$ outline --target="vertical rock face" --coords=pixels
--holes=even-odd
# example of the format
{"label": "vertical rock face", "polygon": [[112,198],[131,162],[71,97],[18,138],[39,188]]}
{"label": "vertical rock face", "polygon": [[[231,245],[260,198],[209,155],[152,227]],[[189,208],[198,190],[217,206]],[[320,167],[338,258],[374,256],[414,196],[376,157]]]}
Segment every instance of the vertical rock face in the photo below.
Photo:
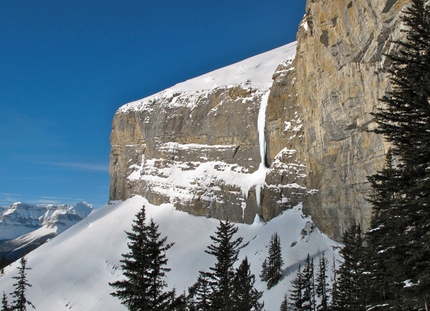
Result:
{"label": "vertical rock face", "polygon": [[304,127],[303,143],[296,146],[308,170],[308,181],[307,188],[311,193],[305,197],[304,210],[311,215],[321,229],[332,237],[339,239],[343,231],[354,222],[360,223],[367,228],[371,210],[367,200],[369,185],[366,177],[380,169],[384,159],[385,147],[382,137],[370,132],[375,125],[370,114],[379,105],[378,100],[385,92],[388,81],[387,77],[381,70],[386,60],[383,54],[389,51],[392,39],[399,39],[399,14],[406,1],[402,0],[344,1],[345,0],[319,1],[313,0],[307,2],[305,18],[299,28],[297,53],[294,64],[296,69],[295,93]]}
{"label": "vertical rock face", "polygon": [[308,0],[305,15],[297,35],[297,46],[293,44],[180,84],[143,100],[125,105],[118,110],[113,121],[111,161],[111,199],[125,199],[137,194],[143,195],[156,204],[171,202],[178,208],[194,214],[251,223],[257,213],[267,220],[304,199],[304,209],[324,232],[339,240],[343,231],[354,222],[359,222],[366,228],[370,217],[370,207],[366,199],[369,187],[366,177],[381,168],[387,146],[381,137],[370,132],[375,125],[370,114],[379,105],[378,100],[385,92],[389,80],[381,69],[387,60],[382,56],[390,50],[390,41],[399,38],[399,13],[408,0],[376,0],[334,1]]}

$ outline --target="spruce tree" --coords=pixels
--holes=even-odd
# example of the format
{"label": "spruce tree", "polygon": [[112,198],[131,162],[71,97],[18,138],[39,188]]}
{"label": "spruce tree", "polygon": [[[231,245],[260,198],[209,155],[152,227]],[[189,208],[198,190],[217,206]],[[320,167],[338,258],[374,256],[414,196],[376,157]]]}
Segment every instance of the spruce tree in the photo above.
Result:
{"label": "spruce tree", "polygon": [[249,310],[259,311],[263,309],[264,303],[260,303],[259,300],[262,296],[263,292],[258,291],[254,288],[255,280],[255,276],[251,273],[249,261],[246,256],[238,268],[237,268],[233,284],[233,290],[231,299],[232,303],[233,310],[238,311],[251,311]]}
{"label": "spruce tree", "polygon": [[212,291],[210,298],[211,310],[220,310],[227,311],[232,310],[231,301],[231,294],[233,290],[233,282],[235,275],[235,271],[233,266],[237,259],[239,251],[239,247],[243,239],[240,237],[234,240],[233,241],[233,236],[238,230],[233,223],[226,221],[221,221],[214,236],[210,236],[213,242],[205,252],[216,257],[217,261],[214,267],[210,267],[211,272],[206,273],[210,280]]}
{"label": "spruce tree", "polygon": [[187,306],[192,310],[211,310],[211,301],[210,301],[212,294],[212,290],[208,273],[203,271],[200,271],[198,278],[196,283],[188,289],[189,294],[187,298]]}
{"label": "spruce tree", "polygon": [[2,306],[1,311],[11,311],[11,307],[9,305],[6,293],[4,292],[3,291],[2,302]]}
{"label": "spruce tree", "polygon": [[398,195],[389,213],[390,217],[396,219],[394,227],[386,233],[394,238],[390,248],[390,252],[395,254],[395,258],[386,257],[389,261],[388,273],[395,272],[392,276],[392,282],[395,287],[400,287],[400,295],[393,295],[393,288],[388,293],[388,300],[394,298],[394,304],[402,308],[428,308],[430,288],[430,224],[430,118],[430,8],[427,0],[412,0],[405,10],[402,19],[405,38],[394,42],[393,52],[388,56],[391,61],[391,66],[387,69],[390,76],[391,88],[382,99],[384,106],[375,115],[378,126],[375,132],[383,134],[386,140],[392,144],[392,151],[398,162],[397,168],[398,176],[395,185],[395,191]]}
{"label": "spruce tree", "polygon": [[315,293],[314,270],[314,265],[313,258],[308,254],[305,260],[304,268],[302,273],[303,283],[303,293],[302,297],[303,301],[302,308],[303,311],[315,311]]}
{"label": "spruce tree", "polygon": [[292,290],[290,290],[291,294],[290,295],[290,303],[293,309],[299,311],[303,310],[304,302],[303,296],[304,286],[304,281],[303,274],[301,270],[301,265],[299,264],[295,279],[292,280],[291,283]]}
{"label": "spruce tree", "polygon": [[122,255],[121,265],[125,279],[108,284],[117,290],[110,295],[117,297],[130,311],[155,310],[164,310],[168,303],[170,293],[163,292],[163,288],[167,285],[164,280],[165,274],[169,269],[164,266],[167,264],[166,251],[171,248],[173,244],[166,244],[166,237],[160,238],[157,225],[151,220],[150,225],[146,225],[145,206],[143,206],[133,222],[131,232],[125,232],[129,241],[127,245],[130,251]]}
{"label": "spruce tree", "polygon": [[262,265],[262,271],[260,277],[262,280],[267,282],[267,288],[269,289],[276,285],[281,279],[283,274],[282,268],[283,262],[281,250],[281,244],[279,235],[275,232],[271,237],[269,248],[269,255],[264,261]]}
{"label": "spruce tree", "polygon": [[335,302],[339,300],[338,294],[337,275],[336,259],[334,255],[333,256],[332,273],[333,275],[331,279],[331,303],[329,307],[329,310],[336,310],[335,306],[334,308]]}
{"label": "spruce tree", "polygon": [[366,310],[366,297],[367,289],[364,259],[364,254],[365,250],[363,245],[364,239],[363,240],[361,229],[359,225],[354,225],[348,230],[344,232],[343,239],[344,246],[339,252],[343,259],[342,263],[337,271],[336,297],[333,297],[333,310],[355,310],[357,311]]}
{"label": "spruce tree", "polygon": [[27,280],[27,271],[32,269],[27,267],[27,260],[24,255],[20,260],[20,265],[18,268],[18,276],[12,278],[18,281],[13,285],[15,289],[12,294],[13,299],[11,309],[18,311],[26,311],[28,305],[35,309],[35,307],[26,297],[26,292],[27,288],[32,286]]}
{"label": "spruce tree", "polygon": [[396,266],[398,262],[403,261],[403,255],[398,250],[397,246],[404,237],[403,235],[397,233],[397,229],[402,226],[403,219],[397,216],[401,207],[399,204],[401,197],[397,184],[401,176],[400,169],[395,166],[391,149],[386,156],[386,161],[383,169],[372,176],[368,178],[372,186],[372,190],[369,200],[372,204],[372,216],[370,228],[366,234],[367,249],[367,269],[369,273],[369,307],[376,306],[380,309],[392,309],[397,307],[400,299],[399,294],[404,284],[402,282],[406,277],[403,269]]}
{"label": "spruce tree", "polygon": [[319,311],[324,311],[328,310],[329,304],[329,293],[330,293],[328,280],[327,269],[328,261],[323,252],[319,259],[319,268],[318,273],[316,277],[316,286],[315,291],[318,298],[319,302],[316,309]]}
{"label": "spruce tree", "polygon": [[288,311],[289,309],[288,298],[287,294],[285,294],[281,304],[280,307],[280,311]]}

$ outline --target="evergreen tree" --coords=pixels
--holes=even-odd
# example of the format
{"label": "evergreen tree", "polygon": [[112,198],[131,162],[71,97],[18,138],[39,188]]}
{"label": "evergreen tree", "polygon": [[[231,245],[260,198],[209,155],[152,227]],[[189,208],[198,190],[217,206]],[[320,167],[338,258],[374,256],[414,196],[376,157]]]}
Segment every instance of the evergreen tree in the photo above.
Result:
{"label": "evergreen tree", "polygon": [[2,306],[1,311],[11,311],[11,308],[9,306],[7,296],[5,292],[3,292],[2,301]]}
{"label": "evergreen tree", "polygon": [[189,294],[187,298],[188,303],[187,304],[190,310],[211,310],[211,304],[210,300],[212,295],[212,290],[208,273],[203,271],[200,271],[197,281],[194,285],[189,288]]}
{"label": "evergreen tree", "polygon": [[210,236],[213,242],[205,252],[216,257],[217,261],[214,267],[210,267],[211,272],[207,274],[210,280],[212,291],[210,298],[211,310],[218,310],[227,311],[232,310],[231,301],[231,294],[233,290],[233,282],[235,275],[235,271],[233,266],[237,259],[239,251],[239,247],[243,239],[240,237],[232,241],[233,236],[238,230],[233,223],[220,221],[220,223],[214,236]]}
{"label": "evergreen tree", "polygon": [[4,269],[9,263],[5,256],[6,255],[2,255],[1,259],[0,260],[0,274],[4,274]]}
{"label": "evergreen tree", "polygon": [[288,311],[288,297],[286,293],[284,296],[284,298],[280,306],[280,311]]}
{"label": "evergreen tree", "polygon": [[247,257],[246,256],[236,271],[233,286],[232,298],[231,298],[233,310],[238,311],[248,311],[252,310],[259,311],[263,309],[264,303],[260,303],[259,300],[262,296],[263,292],[258,291],[254,288],[255,280],[255,276],[251,274],[250,267]]}
{"label": "evergreen tree", "polygon": [[361,229],[359,225],[353,225],[349,230],[345,231],[343,238],[344,247],[340,251],[343,261],[337,272],[336,297],[333,297],[333,310],[355,310],[357,311],[366,310],[366,297],[367,287],[365,275],[365,266],[363,261],[364,253],[363,239]]}
{"label": "evergreen tree", "polygon": [[20,265],[17,270],[19,271],[18,276],[13,277],[17,282],[13,285],[15,289],[12,294],[11,294],[13,298],[12,305],[11,309],[18,311],[26,311],[28,305],[35,309],[34,305],[29,301],[27,299],[25,294],[27,287],[33,287],[27,280],[27,275],[26,271],[30,270],[32,269],[27,267],[27,260],[24,255],[20,260]]}
{"label": "evergreen tree", "polygon": [[334,255],[333,256],[333,261],[332,270],[333,276],[331,280],[332,287],[331,290],[331,303],[329,309],[329,310],[333,310],[337,309],[334,307],[335,302],[339,300],[337,287],[337,276],[336,259]]}
{"label": "evergreen tree", "polygon": [[177,298],[176,294],[176,290],[175,288],[169,293],[170,295],[170,301],[166,309],[166,311],[187,311],[187,305],[186,296],[185,292],[179,296]]}
{"label": "evergreen tree", "polygon": [[307,311],[315,311],[315,293],[314,270],[314,265],[313,258],[308,254],[305,260],[305,264],[302,275],[303,279],[303,297],[302,295],[303,302],[302,306],[303,306],[302,310]]}
{"label": "evergreen tree", "polygon": [[391,150],[387,153],[385,165],[381,171],[368,178],[372,186],[372,191],[369,200],[372,204],[372,216],[370,230],[366,233],[367,251],[367,269],[369,273],[369,307],[376,306],[380,309],[392,309],[397,307],[400,298],[398,295],[404,284],[398,280],[405,280],[405,275],[403,270],[395,265],[403,259],[402,254],[397,251],[397,243],[401,244],[400,240],[405,237],[397,233],[397,229],[401,227],[402,219],[396,216],[401,207],[399,204],[401,197],[398,190],[397,183],[401,176],[400,169],[395,166]]}
{"label": "evergreen tree", "polygon": [[301,311],[303,310],[304,302],[303,296],[304,286],[305,288],[303,274],[301,270],[301,265],[299,264],[295,279],[292,280],[291,283],[292,290],[290,290],[291,294],[290,297],[291,305],[294,310]]}
{"label": "evergreen tree", "polygon": [[168,284],[163,280],[165,273],[171,270],[164,266],[167,264],[166,251],[171,248],[173,244],[166,244],[166,237],[160,238],[157,225],[151,220],[149,225],[145,225],[146,218],[145,213],[145,206],[143,206],[133,222],[131,232],[125,232],[129,241],[127,244],[130,251],[122,255],[121,265],[125,279],[108,284],[117,290],[110,295],[117,297],[128,309],[133,311],[152,310],[165,310],[171,293],[163,292],[163,288]]}
{"label": "evergreen tree", "polygon": [[[426,0],[412,0],[410,5],[406,8],[402,17],[403,29],[406,35],[405,39],[395,42],[395,47],[390,55],[391,66],[388,70],[390,75],[391,89],[381,100],[386,105],[375,114],[378,125],[376,132],[384,135],[387,141],[392,144],[392,151],[399,163],[396,167],[397,175],[393,189],[397,196],[388,212],[382,215],[395,219],[393,226],[388,228],[376,227],[382,237],[371,237],[377,240],[372,252],[380,248],[388,253],[383,255],[388,260],[387,273],[391,279],[383,280],[380,275],[372,278],[377,280],[376,286],[380,286],[386,282],[394,284],[387,293],[379,291],[383,301],[395,300],[391,303],[400,309],[413,308],[428,308],[430,288],[430,209],[430,111],[429,107],[430,93],[430,5]],[[383,245],[381,240],[385,234],[393,237],[391,245]],[[384,192],[379,201],[384,202]],[[395,291],[400,287],[400,295]],[[374,221],[383,223],[383,219]],[[374,204],[375,209],[380,207]],[[394,258],[389,256],[395,254]]]}
{"label": "evergreen tree", "polygon": [[317,308],[318,311],[324,311],[328,310],[329,302],[329,291],[330,293],[329,287],[327,271],[327,267],[328,261],[323,252],[319,259],[319,268],[318,273],[316,277],[316,296],[318,297],[319,301]]}
{"label": "evergreen tree", "polygon": [[283,262],[281,251],[281,247],[280,238],[278,234],[274,233],[271,237],[269,248],[269,255],[265,260],[262,265],[262,271],[260,277],[262,280],[267,282],[267,288],[269,289],[276,285],[281,279],[283,274],[282,268]]}

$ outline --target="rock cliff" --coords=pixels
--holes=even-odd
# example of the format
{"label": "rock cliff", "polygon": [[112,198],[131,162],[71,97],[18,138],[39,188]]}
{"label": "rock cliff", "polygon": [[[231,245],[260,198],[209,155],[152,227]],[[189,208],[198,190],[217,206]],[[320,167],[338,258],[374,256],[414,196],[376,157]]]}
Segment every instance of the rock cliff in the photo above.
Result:
{"label": "rock cliff", "polygon": [[389,51],[392,40],[400,38],[399,17],[402,8],[408,1],[401,0],[341,1],[307,1],[306,14],[297,34],[298,46],[294,65],[297,71],[296,92],[304,127],[304,143],[296,146],[308,170],[308,190],[315,189],[314,194],[306,197],[304,204],[305,212],[310,213],[319,227],[330,236],[339,239],[343,231],[353,222],[361,223],[363,227],[367,228],[371,212],[370,206],[366,199],[368,195],[369,185],[366,177],[382,167],[386,147],[382,137],[369,132],[375,125],[370,114],[379,104],[378,100],[385,92],[388,82],[387,76],[382,69],[387,67],[387,60],[383,55]]}
{"label": "rock cliff", "polygon": [[381,69],[386,61],[382,54],[390,49],[390,41],[400,35],[398,15],[406,0],[308,1],[306,7],[306,13],[297,33],[297,42],[180,84],[152,96],[123,106],[115,114],[111,139],[112,144],[110,170],[111,176],[110,199],[115,200],[128,198],[139,193],[153,203],[173,202],[177,208],[194,214],[251,223],[257,214],[268,220],[303,200],[305,212],[311,215],[318,226],[330,236],[339,239],[344,229],[354,222],[361,222],[366,228],[370,214],[369,204],[365,200],[369,188],[366,177],[381,168],[386,147],[381,137],[368,131],[374,126],[371,115],[387,87],[387,77]]}
{"label": "rock cliff", "polygon": [[144,195],[150,201],[157,204],[173,201],[177,208],[194,214],[251,223],[257,213],[266,219],[272,218],[287,208],[301,201],[305,186],[303,171],[305,167],[295,159],[293,150],[281,149],[277,154],[273,165],[269,168],[267,164],[264,132],[265,114],[273,74],[280,63],[290,64],[296,48],[295,43],[177,85],[153,96],[125,105],[118,110],[113,121],[111,161],[111,199],[125,199],[136,194]]}

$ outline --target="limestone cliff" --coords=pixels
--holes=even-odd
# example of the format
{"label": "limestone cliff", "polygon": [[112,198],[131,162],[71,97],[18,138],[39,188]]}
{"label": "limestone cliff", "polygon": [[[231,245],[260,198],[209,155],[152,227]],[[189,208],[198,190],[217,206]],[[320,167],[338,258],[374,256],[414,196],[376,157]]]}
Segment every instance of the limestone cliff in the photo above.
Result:
{"label": "limestone cliff", "polygon": [[387,78],[381,69],[386,61],[382,55],[390,49],[390,40],[399,36],[398,15],[406,0],[385,0],[328,1],[308,0],[306,7],[306,14],[299,28],[296,45],[292,44],[180,84],[147,98],[123,106],[115,114],[111,139],[111,199],[125,199],[136,194],[145,195],[152,203],[172,202],[178,208],[194,214],[251,223],[257,213],[267,220],[303,200],[305,212],[309,213],[320,228],[332,237],[340,238],[342,231],[354,221],[367,226],[370,214],[369,204],[365,200],[369,188],[366,176],[381,168],[386,147],[381,137],[368,131],[374,126],[370,113],[378,106],[378,98],[383,95],[387,86]]}
{"label": "limestone cliff", "polygon": [[296,47],[294,43],[177,85],[153,96],[125,105],[118,110],[113,121],[111,161],[111,199],[124,199],[139,193],[155,204],[174,203],[177,208],[194,214],[251,223],[257,213],[268,220],[301,200],[305,187],[303,167],[294,157],[295,150],[280,149],[271,168],[266,165],[264,128],[265,110],[273,74],[279,63],[291,63]]}
{"label": "limestone cliff", "polygon": [[378,100],[386,91],[388,80],[381,68],[386,67],[386,59],[383,55],[389,51],[392,40],[399,38],[399,14],[406,1],[400,0],[345,1],[341,0],[327,1],[314,1],[307,1],[305,17],[297,35],[298,43],[295,65],[297,71],[295,89],[304,126],[304,144],[296,146],[308,169],[308,190],[316,189],[315,194],[307,196],[304,205],[305,211],[310,214],[321,229],[334,238],[339,238],[344,230],[353,222],[360,223],[367,228],[371,210],[367,200],[369,185],[366,177],[383,167],[385,148],[383,138],[368,131],[375,126],[370,113],[379,105]]}

